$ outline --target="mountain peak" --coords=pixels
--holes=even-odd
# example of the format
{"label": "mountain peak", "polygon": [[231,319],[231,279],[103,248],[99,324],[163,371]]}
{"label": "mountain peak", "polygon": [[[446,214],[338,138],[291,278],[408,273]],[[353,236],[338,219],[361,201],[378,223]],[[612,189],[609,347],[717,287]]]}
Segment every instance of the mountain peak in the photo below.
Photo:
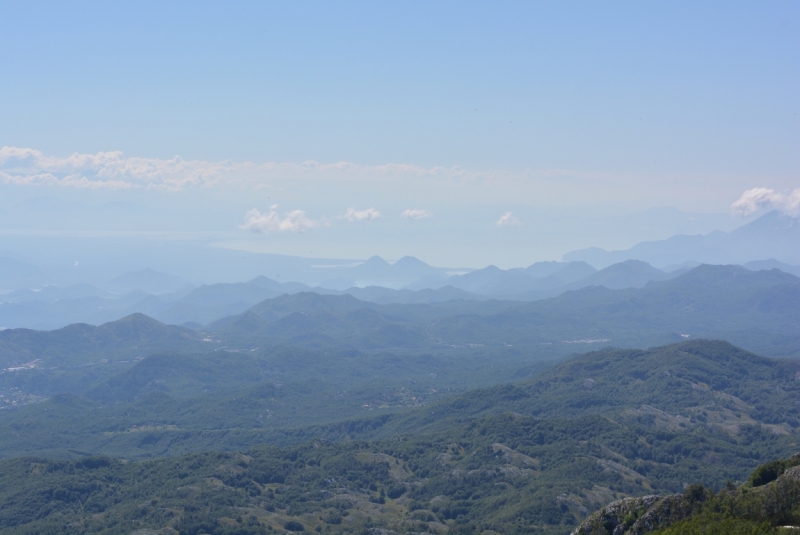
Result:
{"label": "mountain peak", "polygon": [[745,236],[754,234],[758,235],[763,233],[770,234],[774,233],[789,234],[800,234],[800,219],[784,213],[778,210],[773,210],[758,218],[732,231],[730,235],[738,235]]}
{"label": "mountain peak", "polygon": [[401,267],[405,268],[412,267],[431,267],[430,265],[412,256],[405,256],[397,260],[393,265],[393,267]]}
{"label": "mountain peak", "polygon": [[103,326],[120,325],[147,325],[151,326],[156,325],[163,326],[164,324],[142,313],[136,312],[114,321],[103,324]]}
{"label": "mountain peak", "polygon": [[383,267],[387,267],[391,265],[381,257],[377,255],[374,255],[367,260],[360,266],[379,267],[377,266]]}
{"label": "mountain peak", "polygon": [[[134,313],[115,321],[108,322],[97,327],[91,327],[104,336],[120,337],[120,339],[134,339],[146,333],[149,336],[155,334],[159,336],[164,335],[174,336],[176,335],[181,338],[187,337],[195,340],[199,335],[190,329],[174,325],[167,325],[144,314],[138,313]],[[69,329],[75,326],[69,326],[64,329]]]}
{"label": "mountain peak", "polygon": [[252,284],[263,288],[276,290],[280,290],[282,287],[281,283],[267,277],[263,275],[260,275],[248,281],[248,284]]}

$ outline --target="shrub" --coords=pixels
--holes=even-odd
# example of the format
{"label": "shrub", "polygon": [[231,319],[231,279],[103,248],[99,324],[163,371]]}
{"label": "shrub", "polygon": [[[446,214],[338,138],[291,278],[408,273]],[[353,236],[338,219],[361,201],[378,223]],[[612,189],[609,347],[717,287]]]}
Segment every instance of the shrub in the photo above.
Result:
{"label": "shrub", "polygon": [[284,524],[284,528],[289,531],[296,532],[301,532],[305,531],[305,530],[304,526],[300,523],[296,521],[289,521]]}

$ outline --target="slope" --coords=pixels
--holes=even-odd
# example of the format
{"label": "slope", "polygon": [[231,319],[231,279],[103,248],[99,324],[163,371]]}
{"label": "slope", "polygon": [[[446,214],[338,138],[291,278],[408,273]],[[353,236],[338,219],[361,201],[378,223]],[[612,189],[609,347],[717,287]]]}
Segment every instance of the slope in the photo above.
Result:
{"label": "slope", "polygon": [[202,336],[192,330],[163,324],[142,314],[133,314],[119,320],[98,326],[76,324],[53,331],[37,331],[26,329],[9,329],[0,331],[0,365],[6,367],[26,362],[38,358],[43,362],[42,366],[66,366],[85,363],[94,358],[136,358],[155,351],[198,349],[203,347]]}
{"label": "slope", "polygon": [[0,422],[7,431],[0,441],[1,456],[40,451],[64,456],[68,449],[133,457],[173,454],[207,448],[246,448],[263,442],[290,443],[316,438],[332,440],[385,438],[405,433],[437,432],[506,411],[541,418],[579,418],[596,414],[622,425],[644,427],[667,433],[722,436],[737,442],[754,433],[777,437],[797,437],[800,415],[794,401],[800,394],[800,362],[766,359],[721,342],[695,341],[649,350],[605,350],[573,358],[525,381],[459,392],[459,383],[498,382],[502,371],[489,369],[480,374],[480,358],[458,362],[429,356],[417,357],[356,354],[324,355],[286,349],[257,356],[230,354],[211,359],[200,356],[154,356],[87,393],[97,401],[120,404],[109,407],[79,398],[58,398],[2,414]]}
{"label": "slope", "polygon": [[800,361],[776,360],[758,356],[721,341],[699,340],[646,350],[601,350],[576,357],[543,372],[530,381],[472,391],[429,406],[410,414],[393,417],[380,434],[426,429],[439,429],[490,414],[506,411],[541,417],[574,417],[598,413],[623,422],[644,422],[674,431],[689,431],[695,429],[711,429],[735,436],[743,426],[758,424],[776,434],[795,433],[800,425],[800,410],[793,401],[800,396]]}
{"label": "slope", "polygon": [[800,279],[776,270],[753,272],[737,266],[713,266],[703,265],[671,280],[649,284],[643,289],[610,290],[599,287],[585,288],[550,299],[521,305],[478,320],[468,317],[443,319],[430,329],[431,335],[454,341],[468,335],[472,343],[525,345],[598,342],[623,346],[646,346],[678,340],[682,337],[721,338],[756,352],[772,356],[800,356]]}
{"label": "slope", "polygon": [[65,391],[82,392],[94,383],[120,372],[133,365],[135,361],[152,353],[166,351],[189,352],[203,350],[216,345],[195,331],[175,326],[168,326],[141,314],[133,314],[122,319],[99,326],[76,324],[53,331],[37,331],[26,329],[7,329],[0,332],[0,394],[5,394],[11,390],[39,396],[46,396]]}
{"label": "slope", "polygon": [[274,345],[287,344],[318,348],[328,345],[341,345],[362,349],[404,348],[428,351],[476,345],[490,347],[523,346],[536,353],[565,355],[582,346],[588,349],[605,346],[644,347],[678,341],[687,337],[720,338],[769,356],[800,356],[800,279],[777,270],[753,272],[737,266],[713,266],[703,265],[670,280],[649,284],[639,289],[611,290],[601,287],[592,287],[566,293],[554,298],[523,304],[492,301],[461,301],[421,305],[382,305],[361,301],[353,297],[301,293],[265,301],[249,310],[261,319],[235,327],[236,318],[229,318],[210,326],[224,340],[230,343],[244,340],[253,345]]}
{"label": "slope", "polygon": [[785,456],[792,450],[788,440],[769,434],[754,434],[739,443],[720,437],[621,426],[597,415],[565,420],[544,420],[508,414],[479,420],[472,424],[425,436],[403,436],[379,442],[350,441],[330,444],[320,440],[284,448],[261,446],[242,453],[205,452],[151,461],[123,462],[105,457],[86,457],[69,462],[27,457],[0,462],[0,528],[7,534],[66,532],[139,533],[207,533],[212,535],[263,534],[276,531],[323,531],[327,533],[478,533],[495,532],[512,534],[537,533],[566,535],[592,510],[624,497],[681,491],[687,479],[718,487],[728,480],[744,480],[759,460]]}

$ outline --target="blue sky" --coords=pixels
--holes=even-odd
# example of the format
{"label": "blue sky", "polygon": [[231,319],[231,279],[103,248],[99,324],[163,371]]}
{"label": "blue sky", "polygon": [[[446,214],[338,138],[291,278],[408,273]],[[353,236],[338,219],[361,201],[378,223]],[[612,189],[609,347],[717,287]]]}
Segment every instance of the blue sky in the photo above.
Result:
{"label": "blue sky", "polygon": [[586,246],[623,247],[675,233],[730,229],[746,220],[731,215],[731,205],[749,190],[753,213],[773,206],[794,211],[800,164],[800,5],[796,2],[216,2],[104,2],[90,3],[22,2],[0,6],[0,148],[0,232],[192,232],[213,244],[276,253],[365,258],[375,253],[394,259],[409,253],[438,265],[522,265]]}

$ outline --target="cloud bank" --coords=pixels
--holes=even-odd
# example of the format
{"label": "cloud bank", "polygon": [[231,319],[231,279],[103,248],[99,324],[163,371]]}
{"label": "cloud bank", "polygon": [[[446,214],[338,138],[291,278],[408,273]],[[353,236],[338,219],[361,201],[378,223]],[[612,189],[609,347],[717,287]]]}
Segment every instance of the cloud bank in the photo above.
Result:
{"label": "cloud bank", "polygon": [[[466,170],[457,166],[447,167],[442,166],[424,167],[412,164],[390,163],[379,165],[363,165],[350,162],[323,163],[311,160],[300,162],[253,162],[186,160],[178,156],[167,159],[125,156],[121,151],[99,152],[95,154],[76,153],[66,157],[49,156],[36,149],[5,146],[0,149],[0,183],[28,186],[53,186],[86,189],[120,190],[137,189],[176,191],[191,188],[216,186],[252,188],[256,189],[289,187],[299,181],[318,181],[323,184],[392,181],[406,184],[410,181],[419,181],[420,187],[431,188],[441,185],[461,191],[473,188],[482,192],[480,196],[485,197],[488,186],[493,195],[505,189],[492,187],[497,182],[541,180],[550,185],[586,181],[607,180],[599,175],[591,173],[582,178],[577,177],[577,172],[565,170],[527,170],[521,171],[493,170]],[[429,214],[426,210],[409,209],[409,219],[415,219],[414,214]]]}
{"label": "cloud bank", "polygon": [[502,215],[494,224],[499,227],[516,226],[521,226],[521,221],[514,216],[512,212],[509,211]]}
{"label": "cloud bank", "polygon": [[256,209],[252,209],[245,214],[245,223],[238,228],[256,233],[283,232],[300,232],[320,226],[320,222],[309,219],[303,210],[296,210],[286,213],[282,219],[277,210],[277,205],[272,205],[268,212],[263,213]]}
{"label": "cloud bank", "polygon": [[498,173],[469,173],[457,167],[436,167],[426,168],[409,164],[361,165],[349,162],[322,163],[311,160],[300,163],[288,163],[268,162],[260,164],[249,162],[185,160],[177,156],[169,159],[126,157],[119,151],[82,154],[77,153],[65,158],[47,156],[34,148],[0,147],[0,181],[9,184],[36,186],[61,186],[88,189],[125,189],[136,188],[178,190],[190,187],[217,185],[240,185],[261,186],[273,180],[303,178],[327,180],[372,180],[395,177],[406,178],[444,177],[454,179],[486,179]]}
{"label": "cloud bank", "polygon": [[[314,200],[336,200],[337,206],[347,206],[351,203],[372,202],[375,196],[363,201],[365,192],[370,191],[398,203],[393,210],[418,201],[423,194],[433,203],[447,199],[447,203],[504,203],[565,206],[576,203],[598,204],[609,201],[639,205],[643,203],[674,204],[682,209],[703,210],[710,204],[714,210],[725,210],[730,204],[720,201],[743,192],[753,181],[742,176],[735,181],[700,179],[694,176],[654,175],[645,177],[637,173],[613,173],[564,169],[490,169],[466,170],[457,166],[421,166],[399,163],[364,165],[348,162],[323,163],[311,160],[300,162],[254,162],[187,160],[177,156],[170,158],[129,157],[118,151],[100,152],[93,154],[76,153],[66,157],[51,156],[33,148],[0,147],[0,185],[36,188],[65,188],[89,191],[191,191],[203,188],[221,188],[251,192],[265,189],[281,196],[285,203],[301,194],[304,186],[312,186],[307,191],[321,192]],[[783,194],[761,188],[747,192],[733,207],[737,213],[744,213],[765,203],[796,212],[797,193]],[[409,208],[400,215],[410,221],[432,217],[431,212],[417,208]],[[345,219],[356,221],[372,221],[375,217],[354,208]],[[797,183],[782,179],[781,187],[790,192]],[[768,194],[752,195],[753,191],[763,191]],[[514,225],[510,219],[500,226]]]}
{"label": "cloud bank", "polygon": [[800,188],[797,188],[790,192],[785,194],[766,188],[754,188],[744,192],[738,200],[730,206],[734,214],[744,216],[750,215],[763,208],[772,207],[776,208],[795,216],[800,215]]}
{"label": "cloud bank", "polygon": [[433,216],[432,212],[422,209],[406,209],[401,213],[401,217],[407,219],[415,220],[419,220],[429,218]]}
{"label": "cloud bank", "polygon": [[6,183],[22,185],[53,185],[89,189],[125,189],[134,188],[167,189],[173,190],[215,181],[242,164],[228,162],[185,161],[177,156],[171,159],[127,158],[120,151],[92,154],[74,154],[65,158],[50,157],[35,149],[11,147],[1,147],[0,152],[0,180]]}
{"label": "cloud bank", "polygon": [[381,217],[382,217],[381,213],[377,210],[373,208],[369,208],[365,210],[358,211],[351,207],[345,213],[341,218],[351,222],[372,221]]}

